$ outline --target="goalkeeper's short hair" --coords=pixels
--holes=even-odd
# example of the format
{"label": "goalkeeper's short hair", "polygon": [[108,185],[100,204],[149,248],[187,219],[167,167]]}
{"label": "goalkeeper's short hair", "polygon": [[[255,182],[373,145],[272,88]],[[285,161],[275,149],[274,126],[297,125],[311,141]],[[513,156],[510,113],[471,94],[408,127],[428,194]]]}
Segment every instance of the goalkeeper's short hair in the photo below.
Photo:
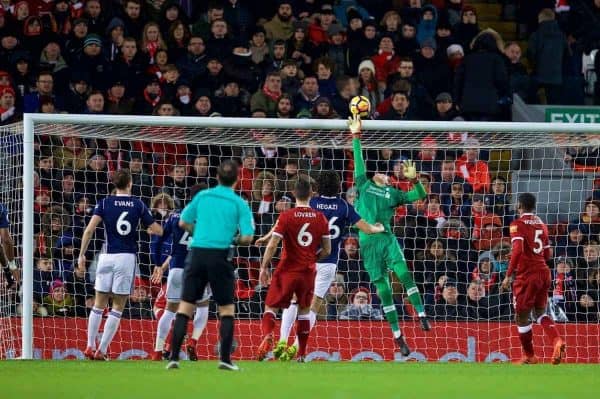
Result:
{"label": "goalkeeper's short hair", "polygon": [[321,171],[317,178],[317,190],[319,195],[332,197],[338,195],[340,192],[340,178],[339,174],[335,171],[331,170]]}

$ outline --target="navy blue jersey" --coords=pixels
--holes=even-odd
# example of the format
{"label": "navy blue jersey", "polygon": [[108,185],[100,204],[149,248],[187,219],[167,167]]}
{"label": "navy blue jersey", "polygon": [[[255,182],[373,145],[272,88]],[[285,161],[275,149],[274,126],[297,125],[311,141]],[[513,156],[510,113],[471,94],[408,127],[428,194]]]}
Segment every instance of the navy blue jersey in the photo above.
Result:
{"label": "navy blue jersey", "polygon": [[344,233],[347,227],[352,226],[358,222],[361,218],[350,204],[343,199],[338,197],[329,197],[319,196],[310,199],[310,207],[323,213],[327,219],[329,223],[330,234],[332,251],[329,257],[320,261],[320,263],[338,263],[340,244]]}
{"label": "navy blue jersey", "polygon": [[137,198],[130,196],[107,196],[97,204],[94,210],[94,214],[99,216],[103,219],[105,234],[105,241],[103,249],[105,253],[130,253],[137,254],[138,250],[138,233],[137,229],[140,222],[147,227],[153,224],[154,220],[149,210],[143,202]]}
{"label": "navy blue jersey", "polygon": [[0,203],[0,228],[9,228],[8,211],[4,204]]}
{"label": "navy blue jersey", "polygon": [[[183,268],[186,256],[188,251],[188,247],[191,237],[188,232],[179,227],[180,213],[174,212],[168,217],[163,226],[163,236],[158,238],[152,247],[153,259],[158,255],[166,254],[171,256],[170,268]],[[161,265],[159,263],[155,260],[156,265]]]}

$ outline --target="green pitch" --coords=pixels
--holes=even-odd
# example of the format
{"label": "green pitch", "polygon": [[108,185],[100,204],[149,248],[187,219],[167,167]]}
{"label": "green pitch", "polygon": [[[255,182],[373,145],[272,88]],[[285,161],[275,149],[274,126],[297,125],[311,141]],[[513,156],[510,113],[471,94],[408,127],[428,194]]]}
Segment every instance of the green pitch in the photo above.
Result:
{"label": "green pitch", "polygon": [[0,361],[0,398],[5,399],[105,399],[147,399],[228,398],[327,399],[419,398],[463,399],[480,398],[488,399],[505,398],[547,399],[556,398],[580,399],[600,397],[600,365],[561,365],[556,367],[548,365],[518,366],[506,364],[425,364],[318,362],[304,364],[267,362],[239,362],[243,372],[235,373],[217,370],[215,362],[183,362],[180,370],[164,370],[165,362],[133,361],[89,362],[71,361]]}

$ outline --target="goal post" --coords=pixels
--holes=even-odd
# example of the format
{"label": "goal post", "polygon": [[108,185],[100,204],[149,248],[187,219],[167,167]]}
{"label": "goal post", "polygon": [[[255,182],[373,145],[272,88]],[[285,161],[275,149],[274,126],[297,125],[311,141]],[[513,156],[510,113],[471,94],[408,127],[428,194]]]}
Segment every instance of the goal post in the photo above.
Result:
{"label": "goal post", "polygon": [[[35,187],[36,153],[62,146],[66,137],[81,137],[88,152],[80,165],[58,166],[73,174],[75,186],[87,187],[89,175],[85,170],[93,154],[103,156],[97,143],[112,139],[119,143],[115,153],[135,151],[145,162],[150,162],[152,187],[141,187],[152,194],[146,201],[163,191],[158,185],[169,179],[173,181],[174,166],[185,164],[186,179],[194,167],[194,158],[206,156],[211,171],[219,161],[233,157],[240,159],[260,148],[275,149],[275,170],[267,166],[263,178],[285,174],[285,159],[293,154],[299,159],[295,163],[300,172],[315,176],[318,168],[335,168],[342,177],[344,196],[351,187],[351,142],[345,120],[171,117],[165,116],[39,114],[24,114],[22,139],[22,233],[20,242],[23,268],[22,278],[21,349],[18,355],[25,360],[34,358],[35,329],[34,298],[35,253],[39,250],[40,217],[36,213],[36,193],[44,195],[44,189]],[[518,191],[535,190],[553,224],[563,224],[579,214],[595,178],[594,172],[579,173],[567,166],[547,171],[547,162],[535,170],[538,160],[555,160],[558,165],[567,147],[600,146],[600,124],[561,124],[539,123],[389,121],[363,121],[363,145],[369,165],[380,165],[380,161],[389,166],[387,173],[393,174],[393,161],[413,157],[423,148],[432,148],[441,158],[431,160],[439,162],[460,157],[467,146],[475,144],[484,153],[493,174],[507,177],[511,204],[506,204],[511,210]],[[409,309],[404,316],[406,327],[414,336],[412,343],[415,351],[439,354],[435,360],[443,358],[445,354],[470,350],[472,337],[499,341],[506,332],[507,318],[497,321],[489,319],[457,321],[435,317],[434,324],[450,321],[442,329],[434,328],[434,338],[424,338],[411,321],[410,308],[401,302],[396,304]],[[324,339],[316,348],[316,358],[326,352],[337,354],[346,343],[355,343],[356,337],[367,337],[379,346],[371,350],[386,359],[391,357],[380,352],[393,349],[386,346],[391,335],[385,321],[347,322],[338,319],[319,323],[311,343]],[[573,360],[600,361],[600,354],[592,351],[584,355],[586,345],[600,342],[599,329],[586,326],[567,328],[573,334],[585,331],[589,335],[577,343],[577,349],[569,354]],[[451,249],[448,243],[453,236],[442,236],[453,224],[444,226],[440,225],[426,231],[434,231],[440,237],[410,237],[421,244],[411,250],[413,254],[424,252],[423,246],[439,238],[444,240],[444,250],[460,251],[462,243]],[[464,297],[479,255],[484,251],[469,249],[469,260],[454,259],[465,264],[458,277],[464,284],[459,293]],[[247,357],[259,340],[254,320],[238,328],[252,337],[239,342],[238,356]],[[77,328],[77,334],[86,335],[82,321],[72,322],[56,318],[40,318],[42,324],[65,329],[57,332],[58,336],[70,328]],[[144,351],[148,352],[155,331],[144,331],[153,323],[137,323],[133,319],[130,333],[118,335],[122,339],[135,338],[136,328],[143,328]],[[276,218],[277,211],[262,198],[252,198],[255,188],[250,184],[250,202],[258,202],[255,213],[270,205],[269,215],[261,218],[262,230]],[[309,146],[329,155],[326,167],[323,156],[302,159],[302,153]],[[209,322],[206,353],[210,353],[215,343],[214,326]],[[127,164],[125,159],[108,159],[104,158],[104,172],[108,173],[110,161],[119,168]],[[465,223],[468,234],[460,239],[472,246],[474,225]],[[249,263],[256,258],[256,252],[248,250],[238,257]],[[422,216],[423,208],[408,206],[408,214]],[[279,177],[277,191],[289,190],[288,182]],[[142,348],[120,342],[122,352]],[[246,306],[260,308],[255,296],[246,301]],[[396,225],[405,223],[406,214],[397,216]],[[379,150],[389,150],[393,159],[386,159]],[[571,187],[568,195],[558,196],[563,187]],[[440,170],[432,170],[428,179],[437,178]],[[58,348],[37,348],[43,351],[71,348],[58,345]],[[566,183],[569,176],[581,183],[576,185]],[[461,322],[470,332],[468,336],[462,335]],[[446,222],[462,219],[446,214]],[[406,232],[406,224],[395,230],[398,234]],[[157,154],[159,146],[162,152],[173,148],[174,153]],[[85,188],[84,196],[99,196]],[[564,204],[552,204],[557,198],[566,199]],[[344,281],[345,287],[364,285]],[[443,295],[435,290],[431,293],[420,292],[424,295]],[[511,343],[510,354],[520,352]],[[417,272],[415,255],[410,266]],[[277,155],[277,148],[285,150],[286,155]],[[578,325],[583,318],[568,321]],[[178,144],[189,149],[181,153]],[[464,195],[472,199],[473,189]],[[330,336],[338,328],[339,337]],[[63,205],[52,199],[53,205]],[[361,344],[362,353],[368,349]],[[431,165],[425,161],[417,165]],[[476,355],[478,361],[486,357]],[[138,153],[149,150],[155,153]],[[495,330],[491,334],[485,328]]]}

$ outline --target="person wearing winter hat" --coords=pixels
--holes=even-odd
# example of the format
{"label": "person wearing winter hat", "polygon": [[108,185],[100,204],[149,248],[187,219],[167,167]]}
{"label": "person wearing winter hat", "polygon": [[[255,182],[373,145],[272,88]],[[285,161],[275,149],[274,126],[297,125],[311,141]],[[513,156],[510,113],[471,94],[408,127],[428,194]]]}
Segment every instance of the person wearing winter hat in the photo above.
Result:
{"label": "person wearing winter hat", "polygon": [[372,110],[376,109],[379,104],[383,99],[383,92],[380,88],[376,79],[376,73],[377,71],[375,65],[372,60],[368,59],[361,61],[358,67],[359,92],[358,94],[366,97],[370,100]]}
{"label": "person wearing winter hat", "polygon": [[49,316],[72,316],[74,301],[70,294],[68,293],[64,284],[61,280],[56,280],[51,284],[50,294],[43,299],[43,305],[47,308]]}

